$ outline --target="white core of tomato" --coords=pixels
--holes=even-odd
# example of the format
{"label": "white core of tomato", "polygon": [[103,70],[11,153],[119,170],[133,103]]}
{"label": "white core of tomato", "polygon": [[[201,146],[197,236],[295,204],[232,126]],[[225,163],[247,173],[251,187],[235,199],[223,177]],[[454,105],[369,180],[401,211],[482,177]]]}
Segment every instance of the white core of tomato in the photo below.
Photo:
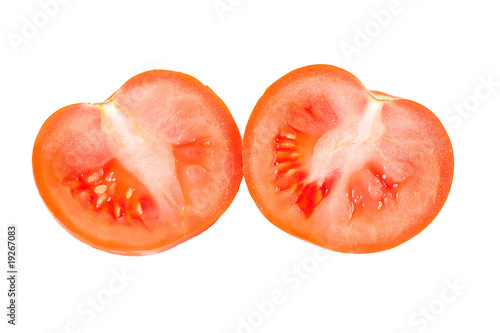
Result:
{"label": "white core of tomato", "polygon": [[396,99],[395,97],[391,96],[381,93],[379,93],[375,91],[368,91],[368,93],[376,99],[382,101],[390,101]]}
{"label": "white core of tomato", "polygon": [[[370,99],[364,109],[360,119],[358,118],[353,122],[339,123],[336,127],[322,135],[315,146],[311,160],[311,171],[309,174],[310,181],[317,181],[321,184],[332,172],[347,170],[359,170],[367,161],[375,143],[384,135],[385,127],[381,118],[381,113],[384,102],[380,100]],[[344,175],[349,173],[341,172]]]}
{"label": "white core of tomato", "polygon": [[102,119],[101,125],[104,133],[107,133],[110,141],[110,147],[118,160],[139,179],[157,201],[161,213],[173,223],[181,223],[184,200],[179,182],[178,182],[172,145],[164,141],[160,142],[155,136],[147,135],[148,131],[143,129],[132,113],[112,100],[101,105]]}

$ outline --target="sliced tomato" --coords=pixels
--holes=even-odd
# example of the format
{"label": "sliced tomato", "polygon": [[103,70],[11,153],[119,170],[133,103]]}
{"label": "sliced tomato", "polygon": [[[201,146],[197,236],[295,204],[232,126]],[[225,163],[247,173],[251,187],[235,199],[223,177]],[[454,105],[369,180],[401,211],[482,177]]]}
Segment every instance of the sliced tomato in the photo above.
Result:
{"label": "sliced tomato", "polygon": [[444,204],[451,187],[454,163],[452,147],[448,135],[438,119],[430,110],[415,102],[366,89],[355,76],[339,68],[327,65],[313,65],[292,71],[270,86],[255,106],[246,128],[243,143],[243,164],[245,179],[252,197],[265,217],[279,228],[295,236],[329,249],[351,253],[366,253],[390,249],[408,240],[424,229],[436,216]]}
{"label": "sliced tomato", "polygon": [[191,76],[173,71],[155,70],[137,75],[128,81],[104,103],[92,104],[75,104],[62,108],[49,117],[40,130],[33,148],[33,170],[37,187],[48,208],[63,227],[78,239],[101,250],[124,255],[141,255],[164,251],[204,231],[215,222],[228,207],[236,194],[242,178],[241,137],[233,118],[223,101],[210,89]]}

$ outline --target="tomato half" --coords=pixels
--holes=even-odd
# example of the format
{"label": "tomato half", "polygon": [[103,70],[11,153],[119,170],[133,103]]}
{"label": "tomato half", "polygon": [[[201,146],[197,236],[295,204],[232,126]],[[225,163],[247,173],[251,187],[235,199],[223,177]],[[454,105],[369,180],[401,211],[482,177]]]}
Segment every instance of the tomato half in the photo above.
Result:
{"label": "tomato half", "polygon": [[32,161],[36,185],[46,205],[61,225],[75,237],[96,248],[113,253],[127,255],[143,255],[164,251],[201,233],[214,223],[229,206],[237,192],[242,178],[241,135],[226,105],[211,89],[189,75],[165,70],[154,70],[137,75],[128,81],[105,102],[96,104],[76,104],[65,107],[51,115],[43,125],[35,141]]}
{"label": "tomato half", "polygon": [[350,253],[367,253],[390,249],[410,239],[424,229],[436,216],[444,204],[451,187],[454,163],[452,146],[444,127],[432,112],[418,103],[369,90],[353,75],[339,68],[327,65],[313,65],[294,70],[270,86],[255,106],[246,128],[243,143],[243,165],[245,180],[256,204],[268,220],[281,229],[295,236],[329,249]]}

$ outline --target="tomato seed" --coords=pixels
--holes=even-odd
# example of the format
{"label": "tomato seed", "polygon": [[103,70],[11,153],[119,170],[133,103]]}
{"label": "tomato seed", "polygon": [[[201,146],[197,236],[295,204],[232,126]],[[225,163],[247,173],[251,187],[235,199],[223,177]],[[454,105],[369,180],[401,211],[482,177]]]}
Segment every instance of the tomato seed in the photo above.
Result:
{"label": "tomato seed", "polygon": [[78,196],[81,201],[85,203],[90,204],[91,200],[91,194],[87,191],[80,191],[82,192],[78,193]]}
{"label": "tomato seed", "polygon": [[96,203],[96,208],[101,208],[104,203],[105,202],[107,198],[106,194],[102,194],[98,196]]}
{"label": "tomato seed", "polygon": [[280,148],[291,149],[295,148],[295,144],[292,142],[287,141],[279,143],[279,146]]}
{"label": "tomato seed", "polygon": [[107,188],[107,186],[105,185],[99,185],[94,188],[94,192],[97,194],[101,194],[105,193],[105,192]]}
{"label": "tomato seed", "polygon": [[121,205],[115,204],[114,211],[114,215],[117,219],[118,218],[122,215],[121,212],[122,214],[122,210],[120,206]]}
{"label": "tomato seed", "polygon": [[87,179],[87,183],[92,183],[96,181],[100,178],[98,173],[94,172],[96,173],[91,174]]}
{"label": "tomato seed", "polygon": [[112,183],[109,188],[108,190],[108,194],[111,195],[113,195],[115,193],[115,189],[116,185],[115,183]]}

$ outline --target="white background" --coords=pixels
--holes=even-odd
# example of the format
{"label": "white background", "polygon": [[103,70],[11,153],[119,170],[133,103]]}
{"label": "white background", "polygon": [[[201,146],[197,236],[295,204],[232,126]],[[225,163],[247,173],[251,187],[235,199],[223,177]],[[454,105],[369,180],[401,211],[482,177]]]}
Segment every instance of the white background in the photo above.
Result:
{"label": "white background", "polygon": [[[390,0],[334,1],[307,1],[221,0],[232,9],[220,14],[211,0],[183,1],[125,1],[71,0],[52,8],[52,16],[44,22],[43,6],[37,0],[3,1],[0,6],[0,108],[0,207],[1,257],[0,310],[1,331],[16,332],[243,332],[496,332],[500,331],[499,207],[500,81],[499,10],[491,0],[459,1],[401,0],[392,5]],[[289,236],[269,223],[257,209],[243,183],[232,205],[214,226],[199,236],[169,251],[147,257],[122,257],[98,251],[74,239],[56,223],[42,202],[34,183],[31,166],[31,150],[38,131],[45,119],[59,108],[77,102],[102,102],[132,76],[155,67],[189,73],[211,87],[227,104],[243,134],[246,122],[258,98],[271,83],[294,68],[317,63],[329,63],[353,72],[368,88],[415,100],[436,112],[448,130],[455,150],[455,176],[451,193],[441,213],[427,229],[405,244],[385,252],[366,255],[349,255],[324,251],[314,256],[315,246]],[[10,223],[18,224],[18,326],[7,325],[6,244],[6,226]],[[269,305],[271,294],[281,294],[280,304]],[[26,22],[37,23],[39,28],[27,35]],[[356,53],[346,57],[341,47],[356,47]],[[101,303],[96,311],[88,305],[93,297]],[[115,273],[130,277],[124,282],[115,281]],[[392,9],[392,14],[378,19],[375,14]],[[11,43],[14,38],[24,38],[21,44]],[[296,273],[297,267],[310,273]],[[449,284],[460,285],[452,291]]]}

